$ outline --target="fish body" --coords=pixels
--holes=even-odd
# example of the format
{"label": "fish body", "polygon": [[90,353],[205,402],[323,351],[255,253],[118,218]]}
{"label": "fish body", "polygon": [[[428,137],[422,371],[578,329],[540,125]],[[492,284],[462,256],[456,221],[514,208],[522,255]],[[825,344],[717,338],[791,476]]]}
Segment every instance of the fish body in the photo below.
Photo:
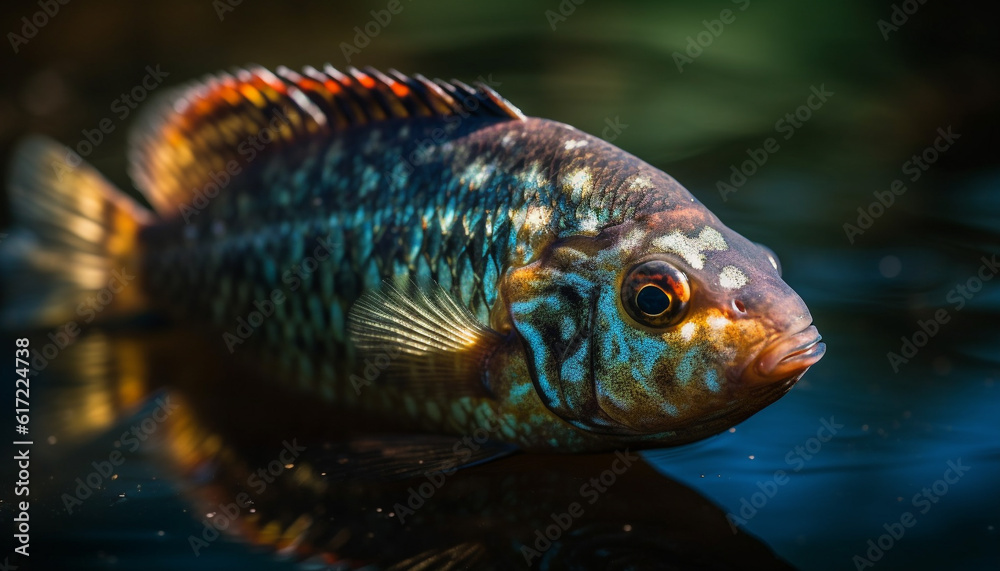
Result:
{"label": "fish body", "polygon": [[[42,172],[46,163],[65,162],[63,149],[36,141],[25,146],[13,180],[15,203],[26,221],[48,216],[34,245],[34,275],[62,274],[72,301],[88,293],[115,267],[137,268],[136,287],[114,303],[118,312],[154,309],[181,327],[197,327],[242,363],[251,363],[282,386],[305,391],[337,408],[366,411],[420,430],[470,435],[486,430],[490,438],[530,450],[575,451],[680,444],[721,432],[781,397],[825,351],[803,301],[783,282],[772,254],[729,229],[670,176],[604,141],[554,121],[527,117],[488,88],[354,70],[268,71],[257,68],[193,85],[147,112],[130,144],[131,175],[157,212],[155,216],[130,203],[85,166],[67,168],[59,181]],[[15,320],[65,315],[49,288]],[[76,218],[93,224],[81,243],[60,229]],[[38,208],[39,196],[55,201],[56,213]],[[7,257],[25,263],[24,249]]]}

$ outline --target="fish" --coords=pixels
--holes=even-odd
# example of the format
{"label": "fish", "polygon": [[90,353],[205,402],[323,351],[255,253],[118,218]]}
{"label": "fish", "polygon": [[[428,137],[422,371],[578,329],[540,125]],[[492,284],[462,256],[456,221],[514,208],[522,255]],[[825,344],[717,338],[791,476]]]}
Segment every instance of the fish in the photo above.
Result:
{"label": "fish", "polygon": [[9,184],[14,225],[0,250],[7,294],[0,321],[7,329],[122,324],[148,315],[218,348],[225,371],[254,371],[280,391],[307,394],[329,418],[345,411],[409,432],[460,435],[487,433],[497,452],[592,452],[682,445],[719,434],[778,400],[822,357],[826,349],[805,303],[783,280],[775,253],[728,228],[673,177],[614,145],[559,122],[527,116],[490,87],[368,69],[326,67],[302,69],[247,67],[182,86],[143,109],[128,139],[128,172],[150,208],[118,189],[67,147],[38,136],[25,140],[14,153]]}

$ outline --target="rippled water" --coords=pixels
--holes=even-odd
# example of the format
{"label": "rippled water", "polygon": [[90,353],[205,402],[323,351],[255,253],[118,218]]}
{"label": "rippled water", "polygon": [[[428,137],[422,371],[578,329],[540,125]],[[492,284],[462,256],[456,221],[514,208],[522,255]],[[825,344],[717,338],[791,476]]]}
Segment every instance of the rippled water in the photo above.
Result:
{"label": "rippled water", "polygon": [[[885,41],[876,24],[892,7],[861,2],[752,4],[680,74],[671,56],[723,9],[742,3],[583,3],[552,31],[544,13],[558,2],[480,4],[411,2],[354,62],[471,80],[483,74],[502,84],[497,89],[529,114],[557,119],[595,133],[673,174],[729,226],[779,253],[787,280],[807,301],[829,352],[786,397],[728,433],[688,447],[644,453],[657,470],[695,491],[792,565],[808,569],[851,569],[873,555],[875,568],[997,568],[1000,500],[995,484],[1000,468],[1000,333],[1000,278],[987,281],[959,310],[953,289],[978,275],[982,262],[1000,251],[1000,176],[993,142],[1000,89],[984,17],[971,9],[929,2]],[[242,5],[220,22],[208,1],[175,9],[162,2],[112,10],[100,2],[70,6],[10,64],[14,80],[3,87],[2,148],[27,131],[44,131],[69,144],[106,115],[109,103],[152,63],[161,63],[175,83],[250,60],[269,65],[344,64],[340,45],[380,2],[334,10],[316,2],[294,10]],[[80,568],[150,568],[146,557],[154,553],[160,568],[292,568],[237,543],[222,540],[195,560],[184,538],[199,526],[187,500],[191,484],[177,482],[149,453],[125,464],[92,509],[67,518],[56,494],[44,501],[38,524],[57,533],[58,551]],[[951,125],[961,137],[851,243],[843,228],[904,173],[905,164]],[[108,449],[101,440],[82,449],[46,443],[55,481],[80,472]],[[770,136],[781,146],[737,192],[721,197],[717,184]],[[887,357],[940,309],[949,320],[896,372]],[[125,187],[123,126],[89,159]],[[813,86],[834,92],[788,139],[774,124],[806,102]],[[9,6],[5,23],[34,9]]]}

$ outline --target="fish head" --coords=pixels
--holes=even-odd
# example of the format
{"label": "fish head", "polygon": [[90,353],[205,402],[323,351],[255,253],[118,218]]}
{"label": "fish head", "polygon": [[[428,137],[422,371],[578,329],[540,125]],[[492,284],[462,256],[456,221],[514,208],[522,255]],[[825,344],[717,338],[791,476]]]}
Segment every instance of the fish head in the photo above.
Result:
{"label": "fish head", "polygon": [[699,204],[681,216],[675,210],[638,218],[588,236],[574,236],[555,241],[537,261],[510,272],[504,286],[510,323],[520,336],[536,390],[547,407],[565,420],[584,430],[664,444],[677,444],[697,440],[725,430],[779,399],[826,351],[805,302],[782,280],[779,263],[773,252],[727,228]]}

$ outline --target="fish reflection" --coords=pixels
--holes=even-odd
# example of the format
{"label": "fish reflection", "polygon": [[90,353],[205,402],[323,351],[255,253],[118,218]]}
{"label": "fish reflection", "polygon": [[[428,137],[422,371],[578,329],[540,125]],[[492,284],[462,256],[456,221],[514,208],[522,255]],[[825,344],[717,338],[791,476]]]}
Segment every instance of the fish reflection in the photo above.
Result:
{"label": "fish reflection", "polygon": [[[243,377],[239,391],[190,372],[224,373],[214,355],[199,338],[131,334],[127,336],[96,334],[83,337],[46,376],[53,382],[54,405],[69,413],[82,403],[105,402],[118,413],[133,411],[124,425],[142,425],[161,401],[171,405],[142,444],[161,473],[178,482],[201,525],[185,537],[176,536],[172,548],[194,562],[216,549],[218,540],[235,540],[266,548],[279,558],[297,560],[312,569],[593,569],[689,569],[788,568],[753,537],[732,530],[723,513],[694,491],[656,472],[631,450],[600,454],[512,454],[492,462],[482,462],[496,453],[490,440],[482,435],[421,437],[375,430],[360,417],[330,418],[323,404],[278,390],[263,378]],[[107,421],[112,416],[79,416],[75,424],[64,423],[65,415],[45,416],[44,427],[66,445],[122,425]],[[57,456],[46,458],[63,466],[67,477],[54,488],[72,494],[71,469]],[[106,500],[117,493],[113,485],[94,492]],[[145,403],[129,395],[153,391],[156,396]],[[319,432],[314,419],[325,415],[330,422]],[[115,546],[96,546],[104,552]]]}

